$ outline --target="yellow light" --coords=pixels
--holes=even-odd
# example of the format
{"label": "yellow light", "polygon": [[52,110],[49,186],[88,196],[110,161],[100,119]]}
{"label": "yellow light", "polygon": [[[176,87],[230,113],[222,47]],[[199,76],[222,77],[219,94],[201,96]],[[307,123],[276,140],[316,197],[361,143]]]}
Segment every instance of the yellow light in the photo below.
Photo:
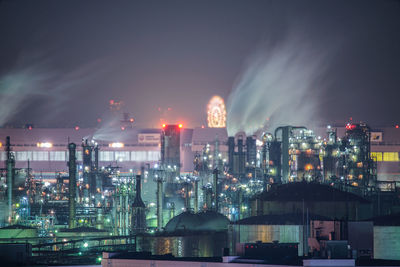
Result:
{"label": "yellow light", "polygon": [[165,128],[166,126],[166,124],[162,124],[162,128]]}
{"label": "yellow light", "polygon": [[178,127],[181,128],[183,127],[183,124],[179,124]]}
{"label": "yellow light", "polygon": [[54,145],[52,143],[46,142],[40,142],[42,143],[37,143],[37,147],[44,148],[50,148]]}
{"label": "yellow light", "polygon": [[113,142],[115,143],[111,143],[110,142],[109,147],[116,148],[123,148],[124,146],[124,144],[120,142]]}

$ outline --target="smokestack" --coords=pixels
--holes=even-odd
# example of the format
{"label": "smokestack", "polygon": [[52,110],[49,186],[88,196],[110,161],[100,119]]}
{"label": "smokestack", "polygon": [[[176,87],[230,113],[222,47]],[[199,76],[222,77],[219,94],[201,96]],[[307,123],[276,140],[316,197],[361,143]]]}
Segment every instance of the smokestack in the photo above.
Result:
{"label": "smokestack", "polygon": [[265,133],[262,138],[263,139],[262,152],[262,165],[263,181],[263,185],[264,189],[266,189],[267,183],[267,134]]}
{"label": "smokestack", "polygon": [[222,170],[222,167],[220,163],[221,163],[221,159],[219,155],[220,154],[219,151],[219,144],[218,135],[216,135],[214,146],[214,167],[218,169],[218,170]]}
{"label": "smokestack", "polygon": [[185,196],[184,201],[184,205],[185,211],[190,211],[190,204],[189,187],[189,183],[190,182],[186,181],[184,183]]}
{"label": "smokestack", "polygon": [[204,202],[203,204],[203,208],[208,211],[212,210],[212,202],[213,196],[212,198],[213,190],[212,185],[210,184],[208,184],[202,187],[203,191],[204,199],[203,197]]}
{"label": "smokestack", "polygon": [[[132,205],[132,223],[131,227],[133,233],[140,233],[145,232],[146,228],[146,227],[145,205],[141,198],[141,175],[136,175],[136,194],[134,202]],[[144,178],[144,170],[142,167],[142,174]]]}
{"label": "smokestack", "polygon": [[173,202],[171,202],[169,206],[170,210],[170,218],[171,220],[174,216],[175,218],[175,203]]}
{"label": "smokestack", "polygon": [[228,137],[228,159],[229,169],[230,173],[233,173],[234,159],[235,144],[235,140],[234,137]]}
{"label": "smokestack", "polygon": [[213,183],[213,187],[214,193],[213,191],[214,199],[215,207],[215,211],[218,212],[218,175],[219,171],[216,169],[214,169],[213,174],[214,174],[213,181],[214,185]]}
{"label": "smokestack", "polygon": [[11,152],[10,136],[6,136],[6,151],[7,155],[6,164],[7,172],[6,176],[7,182],[7,186],[8,206],[8,221],[10,225],[12,222],[12,216],[13,212],[12,208],[13,200],[13,190],[14,176],[13,178],[15,163],[14,158]]}
{"label": "smokestack", "polygon": [[287,126],[282,128],[282,175],[281,182],[283,183],[287,183],[289,180],[289,173],[290,175],[289,168],[289,133],[291,129],[291,127]]}
{"label": "smokestack", "polygon": [[69,152],[69,159],[68,163],[69,171],[69,220],[68,224],[70,230],[71,229],[75,227],[76,219],[76,200],[75,202],[76,194],[76,144],[71,142],[68,146]]}
{"label": "smokestack", "polygon": [[97,144],[97,142],[94,147],[94,164],[93,173],[95,181],[95,202],[96,200],[95,206],[100,207],[101,205],[101,198],[103,187],[101,174],[100,176],[99,171],[99,148]]}
{"label": "smokestack", "polygon": [[156,178],[157,186],[157,193],[156,191],[157,199],[157,227],[158,231],[161,231],[163,226],[163,216],[162,218],[163,210],[163,181],[162,177],[158,177]]}
{"label": "smokestack", "polygon": [[239,166],[238,171],[240,175],[243,175],[245,172],[244,167],[245,169],[245,155],[243,151],[243,137],[241,136],[239,136],[238,141],[238,152]]}
{"label": "smokestack", "polygon": [[256,141],[254,137],[252,136],[248,136],[246,139],[246,151],[247,161],[248,163],[251,167],[255,167],[256,161],[257,160],[256,158],[257,154]]}
{"label": "smokestack", "polygon": [[194,199],[195,197],[194,202],[194,212],[197,213],[198,213],[199,209],[198,208],[198,201],[199,197],[198,192],[198,180],[196,177],[194,180],[194,195],[195,193]]}

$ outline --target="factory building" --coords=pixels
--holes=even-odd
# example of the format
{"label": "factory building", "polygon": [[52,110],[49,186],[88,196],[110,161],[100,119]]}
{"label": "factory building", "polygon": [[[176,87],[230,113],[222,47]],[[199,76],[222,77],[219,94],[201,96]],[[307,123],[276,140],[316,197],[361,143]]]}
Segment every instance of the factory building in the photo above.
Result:
{"label": "factory building", "polygon": [[[277,238],[285,243],[302,243],[301,255],[309,251],[303,238],[312,236],[308,230],[304,232],[304,224],[308,221],[334,221],[365,220],[374,216],[395,213],[399,205],[396,183],[400,174],[399,162],[400,134],[396,128],[377,131],[362,123],[339,128],[329,127],[312,131],[303,127],[285,126],[277,128],[273,134],[265,133],[249,136],[241,132],[229,137],[225,128],[210,128],[200,127],[186,130],[182,125],[164,125],[158,129],[137,129],[133,127],[109,129],[37,129],[33,128],[15,129],[0,129],[0,138],[7,141],[1,144],[4,148],[1,155],[2,173],[3,220],[2,225],[22,224],[39,226],[39,236],[52,236],[58,228],[71,234],[77,229],[93,229],[114,235],[118,240],[132,234],[139,239],[127,241],[131,245],[135,242],[136,248],[161,253],[165,242],[171,244],[167,252],[181,256],[222,255],[221,249],[230,246],[232,251],[235,243],[255,242],[253,230],[273,234],[268,238],[263,238],[264,242],[272,242],[275,237],[273,233],[288,233],[292,238]],[[255,223],[260,218],[267,219],[266,226],[243,226],[242,236],[233,243],[228,240],[228,222]],[[213,243],[218,231],[223,241],[208,251],[205,246]],[[288,215],[290,220],[282,222]],[[180,243],[184,249],[179,251]]]}
{"label": "factory building", "polygon": [[[160,161],[160,137],[161,133],[159,129],[138,129],[126,128],[124,131],[118,128],[109,134],[103,134],[98,129],[88,128],[74,128],[70,129],[58,128],[2,128],[0,131],[0,138],[3,148],[5,144],[6,136],[10,136],[12,148],[15,154],[16,168],[27,168],[29,163],[29,167],[37,173],[41,173],[43,177],[50,176],[54,176],[54,172],[65,172],[69,169],[66,164],[68,160],[68,144],[73,143],[77,144],[76,158],[82,169],[84,148],[81,145],[83,140],[93,140],[97,143],[99,150],[98,160],[101,166],[116,166],[120,167],[122,171],[128,172],[131,168],[137,168],[143,163],[152,163]],[[6,155],[5,151],[1,151],[0,156],[0,161],[4,162]]]}
{"label": "factory building", "polygon": [[302,214],[307,212],[335,220],[365,220],[373,216],[371,203],[363,198],[357,195],[339,190],[331,186],[316,183],[298,182],[293,182],[272,187],[269,191],[265,191],[251,200],[252,212],[252,216],[261,215],[280,215],[292,213]]}
{"label": "factory building", "polygon": [[[30,168],[44,176],[49,175],[54,177],[54,172],[67,171],[68,151],[67,145],[72,142],[77,144],[77,162],[82,164],[83,152],[80,145],[83,139],[92,138],[99,144],[99,165],[104,166],[111,165],[121,167],[121,171],[128,171],[133,168],[138,168],[143,163],[155,163],[161,161],[161,129],[146,129],[126,128],[122,130],[118,128],[110,134],[104,134],[96,128],[1,128],[0,133],[1,146],[5,147],[6,136],[10,136],[12,149],[15,153],[15,160],[16,168],[27,168],[29,163]],[[384,127],[377,129],[371,129],[370,143],[371,147],[371,155],[377,164],[377,175],[378,181],[388,181],[392,182],[399,180],[400,172],[399,156],[400,148],[400,129],[395,127]],[[216,141],[218,141],[218,151],[228,163],[228,136],[226,128],[209,128],[197,127],[192,129],[180,129],[180,153],[179,158],[181,171],[190,172],[194,170],[193,159],[196,153],[201,154],[207,144],[209,144],[210,150],[214,151]],[[237,160],[241,158],[238,145],[242,144],[244,157],[251,161],[246,164],[251,164],[254,159],[254,145],[247,153],[246,142],[246,135],[235,136]],[[327,127],[313,128],[315,136],[327,139]],[[346,127],[331,127],[335,129],[337,137],[345,136]],[[2,168],[6,157],[6,151],[0,151],[0,164]],[[257,141],[262,141],[262,136],[257,136]],[[392,183],[384,186],[394,186]],[[236,164],[238,170],[240,165]]]}

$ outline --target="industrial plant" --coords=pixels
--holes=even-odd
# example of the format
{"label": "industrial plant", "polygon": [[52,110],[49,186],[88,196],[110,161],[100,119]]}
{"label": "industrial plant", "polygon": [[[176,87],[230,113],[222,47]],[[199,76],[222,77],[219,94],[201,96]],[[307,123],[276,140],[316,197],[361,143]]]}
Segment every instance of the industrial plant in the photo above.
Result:
{"label": "industrial plant", "polygon": [[9,258],[22,249],[24,257],[17,257],[21,263],[40,264],[61,264],[66,261],[76,264],[102,263],[103,252],[147,253],[177,257],[217,257],[233,255],[258,257],[261,253],[265,262],[296,262],[303,257],[399,260],[398,246],[388,245],[400,238],[400,205],[398,189],[400,134],[398,127],[371,129],[367,124],[350,122],[343,126],[328,126],[312,130],[302,126],[281,126],[270,132],[262,131],[249,136],[242,132],[229,137],[225,125],[225,108],[221,99],[213,98],[208,114],[209,127],[186,128],[182,123],[164,123],[157,129],[141,129],[127,124],[115,126],[111,135],[102,136],[97,128],[48,129],[29,126],[21,128],[1,128],[0,132],[2,151],[0,155],[3,161],[0,186],[1,210],[0,246],[13,244]]}

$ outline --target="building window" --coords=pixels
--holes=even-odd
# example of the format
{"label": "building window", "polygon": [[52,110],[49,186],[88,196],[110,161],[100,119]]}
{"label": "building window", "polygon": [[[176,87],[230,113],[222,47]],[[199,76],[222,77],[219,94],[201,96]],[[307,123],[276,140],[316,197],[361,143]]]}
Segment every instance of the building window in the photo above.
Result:
{"label": "building window", "polygon": [[159,161],[160,159],[160,151],[148,151],[148,161]]}
{"label": "building window", "polygon": [[383,152],[383,161],[397,162],[399,161],[399,157],[398,152]]}
{"label": "building window", "polygon": [[131,154],[131,161],[138,161],[136,162],[146,161],[147,157],[146,156],[146,151],[132,151]]}
{"label": "building window", "polygon": [[66,155],[65,151],[50,151],[49,153],[50,161],[66,161],[66,156],[64,155]]}
{"label": "building window", "polygon": [[16,151],[15,153],[16,161],[26,161],[34,159],[32,157],[32,151]]}
{"label": "building window", "polygon": [[99,151],[99,161],[114,161],[114,151]]}
{"label": "building window", "polygon": [[115,160],[118,161],[128,161],[130,160],[129,153],[130,155],[129,151],[115,151]]}
{"label": "building window", "polygon": [[382,152],[371,152],[371,158],[374,160],[379,162],[382,161]]}
{"label": "building window", "polygon": [[48,161],[49,159],[49,155],[48,151],[32,151],[32,160],[35,161]]}

